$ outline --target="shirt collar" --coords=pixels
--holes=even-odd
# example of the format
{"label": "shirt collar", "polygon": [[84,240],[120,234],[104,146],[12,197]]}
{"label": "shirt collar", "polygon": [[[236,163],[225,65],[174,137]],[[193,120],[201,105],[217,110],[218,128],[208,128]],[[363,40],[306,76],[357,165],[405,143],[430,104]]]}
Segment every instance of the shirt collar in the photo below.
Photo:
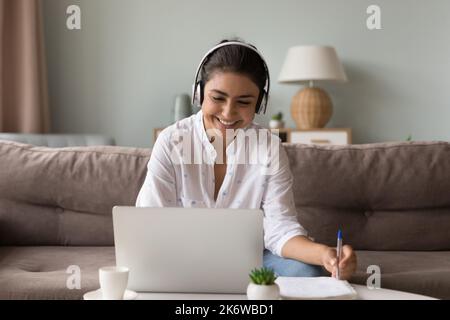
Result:
{"label": "shirt collar", "polygon": [[201,139],[202,145],[209,150],[214,150],[213,146],[210,142],[205,129],[203,115],[201,108],[197,113],[195,117],[195,122],[194,124],[195,128]]}

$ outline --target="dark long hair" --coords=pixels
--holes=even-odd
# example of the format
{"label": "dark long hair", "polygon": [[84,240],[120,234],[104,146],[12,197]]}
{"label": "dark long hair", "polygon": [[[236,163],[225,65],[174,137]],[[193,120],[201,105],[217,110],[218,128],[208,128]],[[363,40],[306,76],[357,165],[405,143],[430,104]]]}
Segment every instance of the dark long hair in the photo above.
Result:
{"label": "dark long hair", "polygon": [[[228,45],[220,48],[213,52],[204,65],[201,73],[201,77],[204,85],[209,81],[213,74],[218,71],[225,72],[235,72],[249,77],[257,86],[260,90],[261,93],[266,83],[266,71],[264,63],[258,53],[246,47],[237,45]],[[220,44],[225,42],[234,41],[245,42],[240,39],[229,39],[220,41]],[[246,43],[246,44],[250,45],[256,49],[253,45]]]}

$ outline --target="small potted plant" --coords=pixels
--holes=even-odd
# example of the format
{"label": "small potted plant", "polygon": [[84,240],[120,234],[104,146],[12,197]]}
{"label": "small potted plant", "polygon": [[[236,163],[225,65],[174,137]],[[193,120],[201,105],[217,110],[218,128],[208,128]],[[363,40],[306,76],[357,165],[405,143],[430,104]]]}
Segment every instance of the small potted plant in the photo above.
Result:
{"label": "small potted plant", "polygon": [[284,128],[283,113],[281,112],[276,113],[278,114],[273,115],[269,123],[269,127],[272,129],[277,129]]}
{"label": "small potted plant", "polygon": [[255,268],[249,275],[251,281],[248,286],[247,291],[247,296],[249,300],[276,300],[280,298],[280,290],[278,284],[274,283],[277,277],[272,269],[264,268],[259,269]]}

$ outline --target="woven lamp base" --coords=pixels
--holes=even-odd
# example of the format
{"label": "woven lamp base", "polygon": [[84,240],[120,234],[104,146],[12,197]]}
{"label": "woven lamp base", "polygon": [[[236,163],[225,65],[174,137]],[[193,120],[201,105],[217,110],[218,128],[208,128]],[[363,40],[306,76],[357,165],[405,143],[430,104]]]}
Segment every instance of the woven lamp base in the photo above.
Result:
{"label": "woven lamp base", "polygon": [[291,113],[292,117],[296,123],[298,129],[302,129],[323,128],[327,124],[331,117],[333,112],[333,108],[331,99],[325,91],[316,87],[308,87],[299,91],[293,98],[291,104]]}

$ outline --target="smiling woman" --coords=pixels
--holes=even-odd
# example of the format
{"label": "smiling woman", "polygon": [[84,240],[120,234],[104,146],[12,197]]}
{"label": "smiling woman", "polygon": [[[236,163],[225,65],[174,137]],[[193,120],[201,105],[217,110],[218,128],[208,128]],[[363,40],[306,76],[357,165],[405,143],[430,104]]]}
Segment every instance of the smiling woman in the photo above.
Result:
{"label": "smiling woman", "polygon": [[[205,129],[217,129],[224,140],[226,136],[226,129],[233,129],[246,128],[253,120],[255,114],[257,99],[259,92],[259,88],[246,76],[239,73],[231,72],[222,72],[216,71],[205,85],[205,97],[202,106],[204,117]],[[223,143],[224,148],[227,143]],[[214,134],[214,130],[210,131]]]}
{"label": "smiling woman", "polygon": [[214,170],[215,176],[215,199],[219,192],[225,176],[227,167],[226,158],[226,150],[228,146],[233,140],[228,138],[227,134],[227,130],[231,130],[235,131],[246,128],[252,123],[255,113],[257,100],[256,98],[259,94],[259,89],[251,79],[247,76],[239,73],[228,71],[215,71],[205,86],[206,99],[204,99],[202,106],[204,127],[210,140],[213,144],[220,159],[225,159],[225,163],[220,162],[215,164]]}
{"label": "smiling woman", "polygon": [[[252,81],[253,85],[256,85],[259,90],[257,97],[250,93],[239,96],[244,99],[247,95],[257,98],[255,106],[256,108],[255,113],[265,113],[267,105],[268,95],[270,87],[270,77],[267,65],[263,57],[254,46],[238,40],[224,40],[212,49],[208,51],[201,61],[196,73],[192,98],[194,104],[201,106],[204,100],[205,84],[217,73],[225,73],[229,72],[246,76]],[[215,89],[220,93],[226,95],[228,93]]]}
{"label": "smiling woman", "polygon": [[[336,250],[310,240],[297,219],[292,187],[293,179],[286,152],[279,142],[274,148],[260,150],[260,146],[269,140],[280,142],[277,137],[253,122],[256,113],[265,113],[270,85],[268,68],[262,56],[254,46],[238,41],[223,41],[208,52],[201,61],[194,80],[193,101],[202,108],[197,114],[179,121],[161,132],[153,148],[147,175],[136,202],[136,206],[161,207],[200,207],[261,209],[264,213],[264,243],[266,249],[263,254],[264,266],[273,269],[279,276],[320,276],[324,274],[323,266],[330,274],[336,271]],[[345,246],[340,264],[341,278],[348,279],[356,268],[356,258],[350,246]],[[192,145],[187,153],[197,154],[194,158],[206,161],[188,162],[179,148],[180,132],[189,134]],[[237,163],[235,159],[247,159],[251,153],[268,160],[256,164],[250,161]],[[256,140],[240,139],[242,133],[246,136],[256,131]],[[260,170],[270,166],[271,170]]]}

